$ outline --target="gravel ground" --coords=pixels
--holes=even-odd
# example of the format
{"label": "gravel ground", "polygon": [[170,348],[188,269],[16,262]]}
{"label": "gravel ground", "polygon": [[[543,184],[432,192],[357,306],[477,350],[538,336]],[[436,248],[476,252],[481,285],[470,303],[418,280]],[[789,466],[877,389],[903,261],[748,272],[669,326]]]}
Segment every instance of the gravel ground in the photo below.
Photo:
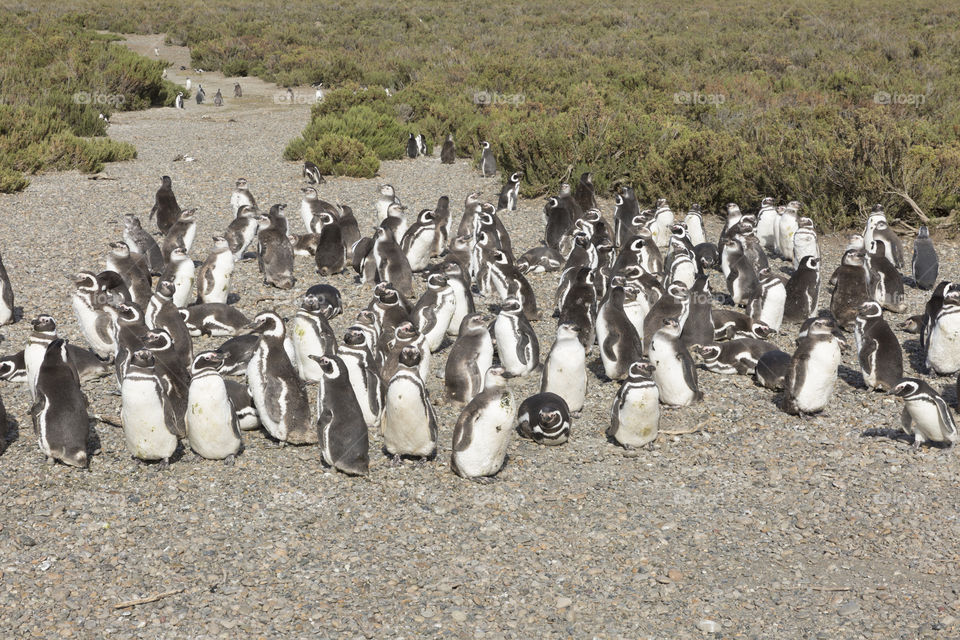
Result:
{"label": "gravel ground", "polygon": [[[372,433],[370,477],[349,478],[324,468],[317,447],[277,449],[259,432],[245,433],[245,450],[233,467],[184,455],[165,470],[131,461],[118,428],[96,423],[92,446],[100,449],[87,472],[44,464],[31,429],[26,385],[5,384],[0,393],[19,430],[1,458],[0,633],[6,637],[273,637],[286,636],[527,638],[532,637],[667,638],[723,637],[910,638],[960,635],[956,494],[960,471],[955,453],[931,448],[916,452],[890,431],[899,425],[899,402],[864,390],[852,349],[847,349],[835,399],[824,414],[804,420],[781,413],[772,394],[743,377],[701,373],[705,401],[690,408],[664,411],[662,430],[702,427],[696,434],[661,438],[644,450],[626,453],[603,436],[617,385],[590,378],[590,398],[567,446],[548,448],[515,438],[498,481],[485,487],[453,476],[448,465],[455,410],[439,405],[440,445],[436,461],[394,467],[380,452],[381,436]],[[82,344],[63,272],[103,266],[108,242],[122,237],[122,214],[137,213],[145,222],[161,175],[171,174],[180,205],[201,207],[194,259],[201,260],[228,220],[233,180],[245,176],[261,206],[286,201],[292,229],[299,230],[300,166],[280,159],[284,144],[308,122],[308,104],[275,104],[276,87],[244,78],[245,98],[232,100],[232,81],[203,73],[209,97],[222,86],[227,104],[117,114],[109,134],[137,145],[137,161],[109,165],[98,181],[73,172],[38,176],[23,194],[0,196],[0,247],[26,320],[42,312],[58,318],[62,334]],[[466,194],[477,189],[493,200],[501,182],[482,179],[467,160],[446,167],[434,158],[383,163],[377,180],[329,179],[322,196],[352,205],[364,230],[372,226],[376,183],[390,182],[413,211],[433,206],[440,194],[448,194],[457,217]],[[299,295],[318,280],[309,261],[298,257],[296,288],[285,292],[263,286],[253,261],[239,265],[233,279],[239,307],[250,315],[268,307],[292,315]],[[542,200],[523,200],[519,211],[504,217],[519,254],[542,236]],[[344,314],[333,323],[339,333],[367,302],[371,291],[346,274],[332,280],[344,295]],[[85,386],[92,405],[103,415],[120,415],[115,385],[109,378]],[[30,331],[27,320],[3,329],[5,354],[21,349]],[[960,279],[955,243],[940,240],[942,277]],[[541,306],[552,300],[557,274],[531,276]],[[842,237],[823,238],[827,278],[843,249]],[[547,315],[535,324],[545,354],[551,343],[556,321]],[[520,401],[537,387],[533,378],[509,382]],[[184,50],[161,46],[161,54],[177,67],[188,59]],[[133,38],[131,46],[150,55],[158,37]],[[118,611],[116,603],[157,595],[162,599]],[[921,309],[925,296],[908,288],[910,314]],[[794,326],[776,342],[791,351]],[[440,398],[443,381],[430,377],[429,391]],[[908,350],[916,351],[914,336],[898,334]],[[195,163],[171,162],[180,153],[195,156]],[[448,348],[433,361],[441,372]],[[712,219],[708,232],[715,238],[720,220]]]}

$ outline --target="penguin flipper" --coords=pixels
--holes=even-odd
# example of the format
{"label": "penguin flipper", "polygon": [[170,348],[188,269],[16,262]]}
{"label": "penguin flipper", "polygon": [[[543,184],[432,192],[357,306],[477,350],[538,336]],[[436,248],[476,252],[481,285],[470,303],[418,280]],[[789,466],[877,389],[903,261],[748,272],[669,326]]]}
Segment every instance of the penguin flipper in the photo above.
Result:
{"label": "penguin flipper", "polygon": [[877,343],[875,339],[864,342],[859,354],[858,358],[862,371],[876,371]]}

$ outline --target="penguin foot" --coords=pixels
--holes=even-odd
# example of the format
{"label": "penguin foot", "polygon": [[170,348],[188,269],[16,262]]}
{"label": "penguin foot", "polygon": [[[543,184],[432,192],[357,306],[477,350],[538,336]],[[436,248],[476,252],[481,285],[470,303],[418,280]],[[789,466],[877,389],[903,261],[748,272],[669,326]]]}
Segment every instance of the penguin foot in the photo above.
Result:
{"label": "penguin foot", "polygon": [[478,484],[484,485],[488,485],[496,482],[496,476],[480,476],[478,477],[474,477],[468,478],[472,481]]}
{"label": "penguin foot", "polygon": [[236,455],[232,454],[223,459],[223,464],[226,466],[230,466],[230,467],[234,466],[235,462],[235,456]]}
{"label": "penguin foot", "polygon": [[165,458],[159,462],[157,466],[158,471],[163,471],[168,469],[170,465],[170,461],[169,458]]}
{"label": "penguin foot", "polygon": [[393,467],[397,467],[402,466],[402,457],[398,454],[394,454],[391,459],[391,464]]}

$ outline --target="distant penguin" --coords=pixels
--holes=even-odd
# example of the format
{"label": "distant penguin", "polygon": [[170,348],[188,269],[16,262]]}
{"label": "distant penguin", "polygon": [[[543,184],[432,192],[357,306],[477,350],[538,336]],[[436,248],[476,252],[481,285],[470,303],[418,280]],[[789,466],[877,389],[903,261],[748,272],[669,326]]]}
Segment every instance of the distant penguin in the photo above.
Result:
{"label": "distant penguin", "polygon": [[800,203],[790,202],[779,215],[777,227],[776,246],[777,250],[784,259],[792,261],[793,259],[794,246],[793,241],[795,233],[799,227],[797,205]]}
{"label": "distant penguin", "polygon": [[260,214],[258,210],[245,205],[241,205],[234,220],[230,222],[224,234],[226,240],[234,257],[234,261],[238,262],[244,259],[244,253],[256,237],[259,225],[258,221]]}
{"label": "distant penguin", "polygon": [[461,323],[459,335],[450,351],[445,367],[445,381],[446,397],[448,401],[461,404],[467,403],[481,391],[486,370],[492,365],[494,349],[486,318],[480,314],[472,314],[465,317]]}
{"label": "distant penguin", "polygon": [[505,376],[512,377],[528,375],[540,367],[540,352],[538,339],[532,326],[523,313],[522,303],[515,298],[507,298],[503,303],[493,325],[493,330],[496,341],[496,347]]}
{"label": "distant penguin", "polygon": [[951,447],[960,439],[952,413],[943,398],[938,394],[924,381],[916,378],[903,378],[890,393],[904,399],[905,406],[901,416],[902,427],[905,432],[914,436],[913,445],[918,448],[926,441],[944,443]]}
{"label": "distant penguin", "polygon": [[307,444],[316,443],[318,438],[315,425],[311,420],[311,414],[305,388],[283,346],[285,332],[282,320],[275,312],[262,312],[255,317],[248,330],[260,336],[259,344],[250,361],[247,370],[248,385],[262,424],[270,435],[277,440],[294,444]]}
{"label": "distant penguin", "polygon": [[127,449],[135,459],[149,461],[160,460],[167,463],[176,450],[178,442],[176,422],[173,406],[155,368],[155,356],[150,350],[142,349],[133,353],[120,389],[121,401],[120,415]]}
{"label": "distant penguin", "polygon": [[311,85],[315,88],[315,102],[321,102],[324,100],[325,96],[323,88],[323,82],[318,82]]}
{"label": "distant penguin", "polygon": [[420,152],[418,142],[414,133],[409,133],[405,151],[407,158],[414,159],[418,156]]}
{"label": "distant penguin", "polygon": [[428,148],[429,146],[425,136],[422,134],[418,134],[416,138],[418,149],[419,154],[426,157],[431,155]]}
{"label": "distant penguin", "polygon": [[389,184],[385,184],[378,187],[379,196],[375,203],[377,214],[377,224],[381,223],[388,215],[389,210],[392,205],[401,205],[400,201],[396,194],[395,188]]}
{"label": "distant penguin", "polygon": [[521,436],[532,440],[540,444],[552,446],[564,444],[569,439],[572,421],[569,409],[563,398],[553,393],[538,393],[529,397],[522,402],[517,412],[518,431]]}
{"label": "distant penguin", "polygon": [[879,304],[873,301],[869,301],[862,304],[857,315],[854,333],[860,366],[866,386],[870,389],[888,391],[894,387],[903,376],[903,355],[901,346],[892,330],[883,318],[883,311]]}
{"label": "distant penguin", "polygon": [[416,346],[408,346],[403,348],[399,356],[397,372],[386,383],[381,428],[385,449],[397,462],[402,455],[422,458],[433,458],[436,452],[438,432],[436,416],[424,383],[418,372],[421,362],[422,354]]}
{"label": "distant penguin", "polygon": [[779,331],[783,320],[786,301],[786,289],[784,281],[779,274],[775,273],[768,268],[764,268],[757,273],[760,287],[760,296],[749,301],[747,305],[751,317],[756,321],[762,322],[775,331]]}
{"label": "distant penguin", "polygon": [[852,330],[856,316],[861,304],[871,298],[867,285],[864,256],[863,252],[854,250],[848,250],[843,255],[840,266],[836,269],[830,280],[830,284],[835,286],[831,299],[830,310],[838,326],[847,330]]}
{"label": "distant penguin", "polygon": [[[174,103],[174,107],[180,110],[184,109],[183,92],[178,92],[175,98]],[[189,79],[187,84],[189,85]],[[189,86],[187,87],[189,91]]]}
{"label": "distant penguin", "polygon": [[783,313],[783,320],[789,322],[800,323],[817,314],[820,285],[820,259],[812,256],[806,256],[801,259],[798,267],[788,280],[785,286],[785,297]]}
{"label": "distant penguin", "polygon": [[235,264],[235,260],[225,236],[213,236],[214,246],[212,251],[196,274],[197,290],[198,294],[197,303],[226,303],[229,295],[231,280]]}
{"label": "distant penguin", "polygon": [[800,217],[798,220],[798,227],[794,234],[793,266],[795,270],[799,267],[800,260],[806,256],[820,257],[820,252],[817,234],[814,227],[813,221],[807,217]]}
{"label": "distant penguin", "polygon": [[145,258],[149,271],[153,274],[160,274],[164,269],[165,261],[160,247],[150,234],[142,228],[139,218],[131,214],[125,214],[124,219],[124,229],[123,238],[131,253],[136,253]]}
{"label": "distant penguin", "polygon": [[497,206],[497,211],[506,210],[516,211],[519,198],[519,189],[522,172],[513,172],[510,176],[506,183],[504,184],[499,196]]}
{"label": "distant penguin", "polygon": [[257,207],[255,199],[249,190],[247,180],[243,178],[238,178],[235,183],[235,189],[231,195],[230,203],[233,211],[234,217],[238,216],[238,212],[242,206],[246,206],[252,209],[256,209]]}
{"label": "distant penguin", "polygon": [[187,439],[192,450],[205,459],[232,461],[233,457],[239,453],[242,447],[242,441],[237,414],[220,371],[224,363],[223,355],[215,351],[205,351],[197,354],[191,365],[187,409],[185,416]]}
{"label": "distant penguin", "polygon": [[924,290],[929,290],[936,284],[939,272],[939,266],[938,257],[926,226],[921,226],[914,243],[914,251],[912,261],[912,269],[914,281],[917,287]]}
{"label": "distant penguin", "polygon": [[491,367],[485,372],[484,389],[463,408],[454,429],[450,468],[459,476],[483,483],[500,471],[503,466],[518,412],[513,393],[506,385],[503,369],[499,367]]}
{"label": "distant penguin", "polygon": [[239,82],[234,83],[234,97],[237,98],[241,98],[243,94],[241,86]]}
{"label": "distant penguin", "polygon": [[69,361],[65,340],[58,338],[48,345],[38,374],[36,388],[36,400],[30,411],[40,450],[51,461],[58,460],[70,466],[86,468],[88,464],[88,456],[86,448],[89,430],[88,404],[81,388],[77,371]]}
{"label": "distant penguin", "polygon": [[178,247],[171,252],[170,259],[161,275],[161,280],[168,280],[174,283],[175,291],[172,298],[173,303],[178,307],[185,307],[190,300],[194,285],[196,273],[193,262],[186,253],[185,249]]}
{"label": "distant penguin", "polygon": [[163,176],[161,186],[156,193],[155,202],[149,216],[151,220],[156,217],[157,226],[161,233],[166,234],[169,229],[180,217],[182,210],[178,204],[172,188],[172,179],[168,176]]}
{"label": "distant penguin", "polygon": [[296,279],[293,274],[294,268],[294,256],[293,249],[284,230],[280,229],[269,215],[261,215],[258,220],[258,263],[260,271],[263,275],[264,283],[280,289],[289,289],[294,286]]}
{"label": "distant penguin", "polygon": [[362,411],[352,389],[349,372],[343,360],[333,354],[321,356],[311,356],[321,373],[318,388],[317,400],[318,416],[317,425],[321,454],[325,463],[343,473],[350,475],[367,475],[369,468],[369,445],[368,428]]}
{"label": "distant penguin", "polygon": [[810,414],[822,411],[830,402],[838,377],[838,368],[841,361],[840,342],[834,334],[834,325],[829,319],[817,318],[810,324],[807,335],[798,340],[785,383],[785,410],[792,414]]}
{"label": "distant penguin", "polygon": [[452,134],[448,134],[447,138],[443,144],[440,155],[442,164],[454,164],[456,157],[456,152],[455,145]]}
{"label": "distant penguin", "polygon": [[324,183],[325,180],[316,164],[308,160],[304,162],[302,170],[302,176],[306,179],[309,184],[317,184]]}
{"label": "distant penguin", "polygon": [[662,321],[662,327],[653,334],[649,350],[649,357],[654,368],[653,377],[657,385],[661,402],[667,405],[681,407],[700,401],[703,395],[699,389],[696,369],[692,358],[680,340],[680,324],[676,318],[667,318]]}
{"label": "distant penguin", "polygon": [[205,99],[206,95],[202,85],[198,83],[198,87],[197,91],[195,95],[196,102],[198,105],[203,103]]}
{"label": "distant penguin", "polygon": [[214,106],[219,107],[223,105],[223,98],[221,92],[222,91],[218,88],[216,93],[214,97]]}
{"label": "distant penguin", "polygon": [[610,424],[606,431],[606,435],[625,448],[630,449],[643,446],[655,440],[658,434],[660,421],[659,390],[657,384],[653,378],[655,369],[647,359],[643,358],[630,365],[627,377],[613,401]]}
{"label": "distant penguin", "polygon": [[480,167],[482,177],[492,177],[496,175],[497,171],[497,164],[496,159],[491,149],[490,143],[486,141],[481,141],[481,147],[482,149]]}

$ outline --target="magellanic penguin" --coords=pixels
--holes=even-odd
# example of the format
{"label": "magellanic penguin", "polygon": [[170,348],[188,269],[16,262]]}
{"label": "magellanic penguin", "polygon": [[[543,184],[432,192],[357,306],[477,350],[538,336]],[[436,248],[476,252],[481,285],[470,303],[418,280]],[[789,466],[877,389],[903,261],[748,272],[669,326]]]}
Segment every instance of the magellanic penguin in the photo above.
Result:
{"label": "magellanic penguin", "polygon": [[177,220],[170,227],[165,235],[161,245],[161,252],[165,261],[169,261],[171,252],[178,247],[183,248],[188,254],[191,250],[196,236],[197,226],[196,208],[192,208],[183,211]]}
{"label": "magellanic penguin", "polygon": [[502,188],[498,198],[497,211],[506,210],[515,211],[518,205],[520,181],[522,176],[522,172],[513,172]]}
{"label": "magellanic penguin", "polygon": [[420,152],[418,143],[414,133],[409,133],[408,138],[406,144],[405,151],[407,158],[414,159],[418,156]]}
{"label": "magellanic penguin", "polygon": [[224,234],[236,262],[243,260],[246,250],[257,236],[260,212],[256,208],[252,208],[242,204],[236,216],[229,224]]}
{"label": "magellanic penguin", "polygon": [[879,304],[873,301],[869,301],[862,304],[857,315],[854,332],[859,362],[865,384],[869,389],[888,391],[894,387],[903,376],[903,355],[901,346],[892,330],[883,318],[883,311]]}
{"label": "magellanic penguin", "polygon": [[553,393],[563,398],[570,412],[577,414],[584,408],[587,387],[586,354],[575,325],[562,323],[558,326],[555,340],[548,355],[541,374],[540,389],[541,393]]}
{"label": "magellanic penguin", "polygon": [[418,371],[422,355],[418,347],[406,346],[400,353],[397,371],[385,386],[383,414],[380,423],[386,451],[398,462],[401,456],[408,456],[422,458],[433,458],[436,452],[438,430],[435,412],[423,381]]}
{"label": "magellanic penguin", "polygon": [[285,331],[282,320],[275,312],[262,312],[256,316],[247,330],[260,335],[260,340],[247,369],[248,386],[262,423],[270,435],[279,441],[294,444],[309,444],[317,442],[318,437],[315,426],[311,420],[310,410],[305,388],[287,354],[283,345]]}
{"label": "magellanic penguin", "polygon": [[304,296],[299,310],[290,322],[289,335],[294,355],[292,359],[302,380],[309,382],[320,382],[324,375],[313,356],[335,355],[337,351],[337,343],[335,334],[317,296],[308,293]]}
{"label": "magellanic penguin", "polygon": [[322,373],[318,386],[317,405],[318,417],[317,426],[322,457],[326,464],[348,475],[366,475],[369,468],[369,442],[367,422],[352,389],[349,371],[343,360],[335,355],[311,356]]}
{"label": "magellanic penguin", "polygon": [[434,255],[436,246],[436,237],[439,231],[434,211],[429,209],[425,209],[420,211],[414,224],[410,225],[404,234],[400,244],[401,249],[405,255],[412,271],[417,272],[423,271],[428,267],[430,259]]}
{"label": "magellanic penguin", "polygon": [[76,289],[72,297],[72,305],[76,314],[81,333],[97,355],[103,358],[110,358],[116,355],[117,350],[116,335],[116,310],[109,304],[109,297],[100,288],[96,275],[86,271],[82,271],[72,276]]}
{"label": "magellanic penguin", "polygon": [[232,210],[235,218],[237,216],[241,206],[246,206],[252,209],[256,209],[257,207],[255,199],[249,190],[247,180],[243,178],[238,178],[235,183],[235,189],[231,195],[230,201]]}
{"label": "magellanic penguin", "polygon": [[819,318],[812,321],[805,336],[797,341],[797,348],[792,357],[790,367],[785,384],[785,399],[784,408],[788,413],[801,415],[820,412],[828,405],[838,378],[838,368],[841,361],[841,348],[839,339],[834,335],[834,324],[829,319]]}
{"label": "magellanic penguin", "polygon": [[794,234],[794,248],[793,263],[794,269],[798,268],[801,259],[806,256],[820,257],[820,252],[817,233],[816,233],[812,219],[805,217],[798,218],[798,228]]}
{"label": "magellanic penguin", "polygon": [[419,154],[426,157],[431,155],[429,149],[429,145],[425,135],[421,134],[417,134],[416,139]]}
{"label": "magellanic penguin", "polygon": [[605,434],[625,448],[630,449],[643,446],[655,440],[658,434],[660,417],[660,397],[658,387],[654,379],[654,366],[644,358],[630,365],[627,379],[623,383],[613,402],[611,414],[611,422]]}
{"label": "magellanic penguin", "polygon": [[348,328],[338,346],[337,354],[343,362],[348,374],[351,387],[357,400],[367,426],[372,427],[379,425],[381,412],[383,386],[376,370],[373,353],[372,332],[365,331],[362,326],[355,324]]}
{"label": "magellanic penguin", "polygon": [[208,303],[194,305],[178,310],[189,333],[193,337],[204,335],[218,337],[238,335],[249,323],[247,317],[238,309],[231,305],[216,303]]}
{"label": "magellanic penguin", "polygon": [[378,277],[381,281],[392,283],[402,295],[409,297],[414,294],[412,270],[410,264],[396,239],[394,232],[389,225],[382,224],[377,229],[371,251],[377,271]]}
{"label": "magellanic penguin", "polygon": [[563,398],[556,394],[548,392],[541,392],[529,397],[522,402],[518,410],[517,419],[518,434],[522,437],[530,439],[538,443],[552,446],[564,444],[570,437],[572,421],[569,408]]}
{"label": "magellanic penguin", "polygon": [[914,245],[914,249],[912,261],[912,271],[915,284],[918,288],[925,290],[931,289],[937,282],[939,267],[938,257],[926,226],[920,226]]}
{"label": "magellanic penguin", "polygon": [[81,388],[77,371],[69,361],[65,340],[58,338],[48,346],[38,374],[36,389],[37,399],[30,411],[40,450],[51,461],[59,460],[70,466],[85,468],[88,466],[87,441],[89,430],[88,404]]}
{"label": "magellanic penguin", "polygon": [[763,354],[776,348],[773,344],[757,338],[738,338],[720,343],[704,345],[697,348],[697,352],[702,359],[704,368],[715,373],[724,374],[754,375],[757,363]]}
{"label": "magellanic penguin", "polygon": [[838,326],[850,331],[853,327],[860,305],[871,298],[867,285],[864,255],[863,251],[847,250],[842,257],[841,265],[836,269],[830,279],[830,284],[835,287],[831,299],[830,310]]}
{"label": "magellanic penguin", "polygon": [[176,450],[178,442],[176,420],[173,406],[155,368],[154,354],[144,348],[133,353],[120,389],[121,399],[121,421],[128,451],[135,459],[149,461],[159,460],[167,463]]}
{"label": "magellanic penguin", "polygon": [[960,368],[960,288],[954,285],[945,287],[942,305],[932,320],[924,329],[927,347],[925,364],[928,369],[938,375],[945,375],[957,372]]}
{"label": "magellanic penguin", "polygon": [[31,322],[33,331],[28,338],[27,344],[23,352],[24,366],[26,371],[28,384],[32,400],[36,402],[36,384],[40,368],[44,360],[48,346],[58,337],[55,321],[51,316],[42,313]]}
{"label": "magellanic penguin", "polygon": [[776,250],[776,238],[778,222],[779,217],[776,208],[774,199],[770,197],[766,197],[762,199],[760,208],[757,214],[757,223],[755,233],[761,245],[767,252],[774,253]]}
{"label": "magellanic penguin", "polygon": [[489,318],[479,314],[470,314],[462,320],[458,337],[450,351],[445,367],[445,381],[446,399],[452,403],[466,404],[481,391],[485,373],[492,365],[494,349],[488,326]]}
{"label": "magellanic penguin", "polygon": [[278,228],[271,217],[267,215],[261,215],[258,220],[258,263],[260,271],[263,275],[265,283],[280,289],[289,289],[293,287],[296,281],[293,274],[294,264],[294,254],[285,230]]}
{"label": "magellanic penguin", "polygon": [[482,151],[480,164],[481,174],[484,177],[492,177],[496,175],[497,171],[497,164],[496,159],[491,149],[490,143],[486,141],[482,141],[481,144]]}
{"label": "magellanic penguin", "polygon": [[177,247],[171,253],[170,258],[160,278],[174,283],[174,292],[171,299],[176,306],[180,308],[185,307],[190,300],[194,285],[196,273],[194,264],[183,247]]}
{"label": "magellanic penguin", "polygon": [[435,352],[439,350],[447,333],[451,321],[456,310],[456,295],[446,276],[441,273],[431,273],[427,278],[427,289],[416,305],[411,315],[412,320],[420,333],[425,336],[427,345],[431,352]]}
{"label": "magellanic penguin", "polygon": [[442,147],[440,156],[442,164],[454,164],[456,157],[456,152],[454,140],[452,134],[448,134]]}
{"label": "magellanic penguin", "polygon": [[[174,103],[174,107],[180,110],[184,109],[184,105],[183,94],[182,92],[178,92],[175,98]],[[187,81],[188,88],[189,86],[189,78]]]}
{"label": "magellanic penguin", "polygon": [[317,217],[320,223],[320,227],[317,231],[318,236],[314,259],[318,273],[322,276],[328,276],[341,273],[345,267],[348,251],[342,235],[342,231],[338,219],[327,212],[323,212]]}
{"label": "magellanic penguin", "polygon": [[790,354],[778,349],[773,349],[760,356],[755,367],[755,378],[758,384],[766,388],[778,391],[784,389],[792,358]]}
{"label": "magellanic penguin", "polygon": [[461,477],[484,483],[489,482],[503,467],[518,411],[512,391],[507,387],[503,369],[499,367],[492,367],[485,372],[484,390],[470,401],[463,409],[454,428],[450,468]]}
{"label": "magellanic penguin", "polygon": [[789,322],[800,323],[817,314],[820,285],[820,259],[812,256],[806,256],[800,260],[799,266],[790,277],[785,286],[785,297],[783,311],[783,320]]}
{"label": "magellanic penguin", "polygon": [[[902,242],[899,237],[889,226],[885,220],[881,220],[877,222],[873,232],[872,240],[882,242],[885,256],[893,265],[898,270],[904,267]],[[871,243],[865,240],[866,247],[870,247]]]}
{"label": "magellanic penguin", "polygon": [[218,88],[216,93],[214,97],[214,106],[219,107],[223,105],[223,99],[222,94],[220,89]]}
{"label": "magellanic penguin", "polygon": [[206,459],[231,461],[236,454],[240,452],[242,445],[238,416],[220,372],[224,362],[223,355],[215,351],[205,351],[197,354],[192,363],[190,371],[191,377],[189,388],[187,410],[185,416],[187,438],[191,448],[194,452]]}
{"label": "magellanic penguin", "polygon": [[779,331],[783,320],[786,302],[786,289],[783,279],[769,268],[765,268],[757,271],[758,281],[760,287],[759,296],[748,301],[747,307],[752,318],[756,321],[762,322],[775,331]]}
{"label": "magellanic penguin", "polygon": [[139,218],[131,214],[125,214],[124,219],[124,229],[123,238],[131,252],[139,254],[145,258],[149,269],[152,274],[162,273],[165,263],[161,249],[150,233],[143,229]]}
{"label": "magellanic penguin", "polygon": [[306,160],[302,168],[302,177],[310,184],[317,184],[324,183],[325,180],[316,164],[308,160]]}
{"label": "magellanic penguin", "polygon": [[213,236],[214,248],[196,274],[197,288],[197,303],[226,303],[229,295],[231,279],[235,265],[235,260],[225,236]]}
{"label": "magellanic penguin", "polygon": [[[0,357],[0,380],[7,382],[24,383],[28,382],[28,378],[24,360],[24,352],[22,350],[14,354]],[[1,448],[3,443],[0,443]]]}
{"label": "magellanic penguin", "polygon": [[538,339],[532,326],[523,314],[522,304],[515,298],[507,298],[502,305],[501,309],[494,322],[493,329],[496,340],[496,348],[505,376],[511,377],[528,375],[540,367],[540,351]]}
{"label": "magellanic penguin", "polygon": [[798,214],[798,203],[792,202],[783,208],[779,215],[777,227],[776,244],[777,252],[786,260],[793,261],[793,251],[794,247],[793,243],[794,235],[799,227]]}
{"label": "magellanic penguin", "polygon": [[179,219],[182,210],[178,204],[172,188],[172,179],[168,176],[163,176],[161,186],[156,193],[155,198],[155,203],[148,217],[152,220],[155,216],[156,218],[158,229],[165,235],[173,224]]}
{"label": "magellanic penguin", "polygon": [[118,241],[109,244],[111,249],[106,256],[106,269],[119,273],[130,293],[133,301],[142,307],[146,305],[151,295],[152,289],[151,275],[145,259],[142,255],[131,252],[126,242]]}
{"label": "magellanic penguin", "polygon": [[539,246],[530,249],[518,258],[515,263],[516,266],[523,274],[551,272],[559,270],[563,265],[562,255],[557,251],[547,246]]}
{"label": "magellanic penguin", "polygon": [[870,244],[869,251],[865,259],[868,288],[874,300],[880,304],[884,309],[899,313],[905,312],[903,278],[897,269],[885,254],[884,242],[876,238],[877,234],[875,232],[875,238]]}
{"label": "magellanic penguin", "polygon": [[615,284],[611,289],[606,301],[600,307],[596,321],[596,333],[601,359],[606,377],[612,380],[623,380],[628,374],[630,364],[639,360],[643,353],[643,341],[635,326],[631,323],[624,310],[625,288],[620,284]]}
{"label": "magellanic penguin", "polygon": [[901,416],[902,427],[905,432],[914,436],[913,445],[918,448],[926,441],[946,443],[950,448],[960,439],[953,416],[945,401],[925,381],[915,378],[904,378],[889,392],[904,399],[905,406]]}
{"label": "magellanic penguin", "polygon": [[696,369],[692,358],[680,340],[681,329],[677,318],[665,318],[662,322],[662,327],[653,334],[649,350],[649,358],[654,367],[653,376],[658,388],[660,400],[663,404],[678,407],[686,406],[701,400],[704,396],[699,389]]}

